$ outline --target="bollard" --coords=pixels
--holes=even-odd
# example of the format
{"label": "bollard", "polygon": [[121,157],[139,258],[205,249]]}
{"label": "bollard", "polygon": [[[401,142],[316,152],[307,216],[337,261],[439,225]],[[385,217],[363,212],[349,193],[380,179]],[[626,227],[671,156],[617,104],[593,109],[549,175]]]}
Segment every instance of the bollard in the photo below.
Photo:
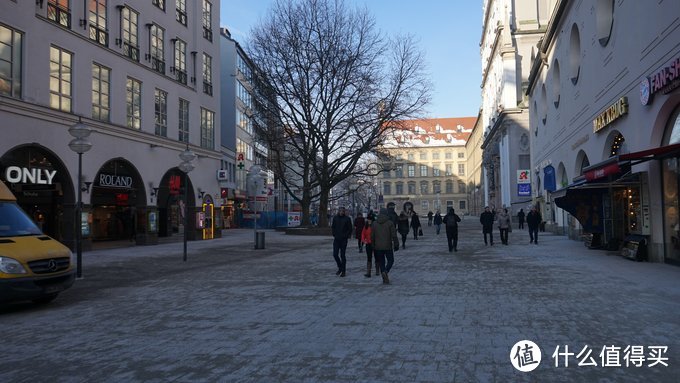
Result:
{"label": "bollard", "polygon": [[255,234],[255,249],[264,249],[265,247],[265,232],[263,231],[256,231]]}

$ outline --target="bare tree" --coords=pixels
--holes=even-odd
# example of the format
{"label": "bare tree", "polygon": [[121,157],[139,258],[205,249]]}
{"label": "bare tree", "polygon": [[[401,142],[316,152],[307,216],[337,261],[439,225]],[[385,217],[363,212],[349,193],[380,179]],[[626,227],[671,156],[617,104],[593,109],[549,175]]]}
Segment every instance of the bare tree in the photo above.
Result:
{"label": "bare tree", "polygon": [[[320,225],[327,225],[326,214],[330,190],[336,185],[351,176],[370,173],[379,167],[362,165],[361,158],[376,153],[395,125],[387,122],[419,117],[430,98],[429,88],[421,53],[411,37],[388,38],[376,28],[374,20],[366,9],[349,9],[342,0],[277,0],[269,14],[252,32],[252,38],[248,47],[249,55],[270,83],[277,98],[276,114],[281,120],[277,131],[259,132],[260,137],[268,138],[275,158],[280,159],[274,167],[285,189],[301,204],[303,213],[302,225],[309,224],[309,206],[313,200],[319,199]],[[300,188],[301,193],[293,193]]]}

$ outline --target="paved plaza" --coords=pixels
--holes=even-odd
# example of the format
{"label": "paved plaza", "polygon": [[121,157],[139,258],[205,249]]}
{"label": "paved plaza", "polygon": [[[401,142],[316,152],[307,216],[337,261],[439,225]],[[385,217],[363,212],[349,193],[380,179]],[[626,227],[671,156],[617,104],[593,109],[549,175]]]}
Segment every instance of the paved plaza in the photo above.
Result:
{"label": "paved plaza", "polygon": [[[477,218],[467,216],[461,224],[461,240],[458,253],[448,253],[444,235],[435,236],[433,227],[425,227],[425,236],[397,252],[390,285],[383,285],[379,277],[365,278],[366,255],[359,253],[354,239],[348,247],[348,274],[344,279],[335,275],[331,237],[288,236],[271,230],[266,233],[266,249],[253,250],[253,230],[225,230],[223,239],[189,243],[188,262],[182,262],[182,243],[92,251],[84,254],[84,278],[49,305],[16,304],[0,307],[0,327],[3,331],[0,382],[559,382],[677,382],[680,378],[680,266],[634,262],[606,252],[586,249],[582,243],[542,232],[538,245],[529,245],[527,231],[513,230],[508,247],[500,244],[484,247]],[[533,340],[542,350],[542,361],[533,372],[520,372],[512,366],[510,356],[515,342]],[[636,368],[626,346],[642,346],[643,355]],[[553,351],[567,351],[575,355],[560,357],[556,368]],[[656,346],[669,347],[663,353]],[[578,366],[594,362],[598,366]]]}

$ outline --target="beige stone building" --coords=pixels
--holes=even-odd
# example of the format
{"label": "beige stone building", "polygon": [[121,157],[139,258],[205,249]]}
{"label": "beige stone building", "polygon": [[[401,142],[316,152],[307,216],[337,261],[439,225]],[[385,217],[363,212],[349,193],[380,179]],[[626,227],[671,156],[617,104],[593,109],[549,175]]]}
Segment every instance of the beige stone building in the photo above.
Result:
{"label": "beige stone building", "polygon": [[382,206],[394,201],[398,212],[412,204],[412,209],[423,217],[430,211],[435,212],[439,209],[443,215],[448,207],[454,207],[459,214],[467,214],[469,207],[467,184],[467,156],[465,146],[477,118],[473,117],[464,117],[460,118],[448,118],[402,121],[392,140],[386,143],[384,148],[390,158],[382,164],[386,169],[378,178],[380,191],[383,199]]}

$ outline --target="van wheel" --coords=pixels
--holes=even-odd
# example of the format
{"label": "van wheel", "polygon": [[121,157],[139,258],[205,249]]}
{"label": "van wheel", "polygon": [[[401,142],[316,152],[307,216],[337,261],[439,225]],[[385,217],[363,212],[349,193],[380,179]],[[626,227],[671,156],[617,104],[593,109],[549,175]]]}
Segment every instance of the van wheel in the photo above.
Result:
{"label": "van wheel", "polygon": [[32,300],[34,303],[39,304],[46,304],[51,302],[58,297],[58,293],[52,293],[54,294],[49,294]]}

